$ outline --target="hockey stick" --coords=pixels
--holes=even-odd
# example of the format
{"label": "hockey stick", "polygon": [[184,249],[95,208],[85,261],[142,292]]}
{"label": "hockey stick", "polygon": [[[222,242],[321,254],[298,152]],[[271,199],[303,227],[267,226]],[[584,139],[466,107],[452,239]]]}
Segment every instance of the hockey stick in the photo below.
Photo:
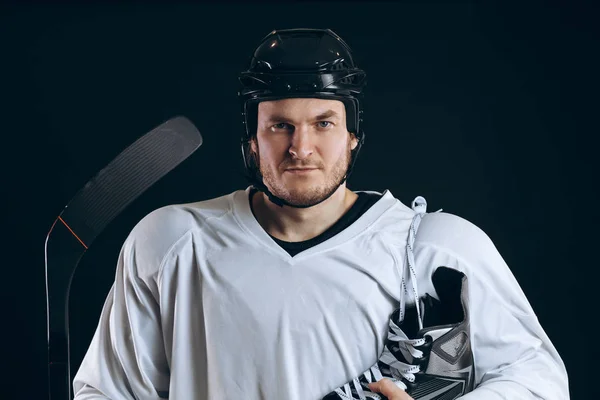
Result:
{"label": "hockey stick", "polygon": [[175,117],[162,124],[138,139],[115,158],[93,178],[73,197],[54,222],[47,236],[45,246],[47,314],[49,394],[51,400],[71,400],[69,330],[68,309],[70,285],[75,270],[82,256],[98,235],[122,210],[147,189],[168,173],[197,150],[202,143],[202,136],[191,122],[183,117]]}

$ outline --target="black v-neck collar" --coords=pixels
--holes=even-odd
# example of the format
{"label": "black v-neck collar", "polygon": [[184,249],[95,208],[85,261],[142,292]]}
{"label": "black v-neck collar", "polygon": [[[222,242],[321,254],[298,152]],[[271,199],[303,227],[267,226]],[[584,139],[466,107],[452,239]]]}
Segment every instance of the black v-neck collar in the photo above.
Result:
{"label": "black v-neck collar", "polygon": [[[357,192],[358,198],[349,210],[333,225],[324,232],[313,238],[304,241],[296,242],[289,242],[278,239],[269,234],[270,238],[286,251],[292,257],[301,252],[319,244],[329,239],[344,230],[359,218],[383,196],[381,194],[373,192]],[[258,191],[253,188],[250,193],[249,200],[249,204],[252,211],[254,213],[252,205],[252,196]]]}

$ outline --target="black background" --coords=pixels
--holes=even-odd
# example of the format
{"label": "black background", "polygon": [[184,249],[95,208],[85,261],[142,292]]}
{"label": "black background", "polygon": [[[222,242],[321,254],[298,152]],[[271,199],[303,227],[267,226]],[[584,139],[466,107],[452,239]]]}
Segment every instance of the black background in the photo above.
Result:
{"label": "black background", "polygon": [[4,4],[0,9],[1,118],[3,227],[2,318],[2,399],[41,399],[46,397],[44,241],[47,231],[62,208],[81,186],[136,138],[174,115],[185,115],[195,123],[204,136],[204,144],[196,153],[132,204],[97,240],[82,260],[72,283],[71,328],[74,367],[78,366],[93,333],[104,298],[112,282],[117,254],[130,228],[149,211],[165,204],[209,199],[245,187],[238,144],[242,128],[236,96],[237,76],[257,42],[272,29],[295,27],[331,28],[343,37],[354,50],[357,62],[370,74],[365,114],[367,139],[349,184],[350,189],[389,190],[407,205],[417,194],[427,197],[430,212],[441,208],[476,223],[491,237],[516,276],[545,329],[567,365],[573,399],[597,398],[590,385],[594,378],[595,285],[597,262],[590,254],[595,250],[597,159],[598,34],[594,26],[598,17],[590,2],[452,3],[340,2],[180,3],[36,3]]}

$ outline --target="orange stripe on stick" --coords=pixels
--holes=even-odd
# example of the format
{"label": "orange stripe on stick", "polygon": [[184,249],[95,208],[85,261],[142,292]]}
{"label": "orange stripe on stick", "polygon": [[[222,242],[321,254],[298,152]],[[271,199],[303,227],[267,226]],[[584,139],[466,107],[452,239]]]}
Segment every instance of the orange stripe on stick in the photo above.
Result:
{"label": "orange stripe on stick", "polygon": [[86,245],[75,233],[61,217],[59,216],[58,218],[67,228],[73,235],[85,248],[87,251],[88,247]]}

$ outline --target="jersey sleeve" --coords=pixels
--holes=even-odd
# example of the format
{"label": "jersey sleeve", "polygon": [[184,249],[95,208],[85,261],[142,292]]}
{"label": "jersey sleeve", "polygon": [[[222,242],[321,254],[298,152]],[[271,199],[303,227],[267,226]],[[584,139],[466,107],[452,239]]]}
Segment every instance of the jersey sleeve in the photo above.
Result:
{"label": "jersey sleeve", "polygon": [[516,279],[490,238],[482,230],[462,218],[446,213],[426,214],[420,226],[415,247],[416,269],[427,270],[430,278],[433,269],[442,266],[456,269],[466,274],[469,284],[469,305],[472,347],[475,367],[475,389],[460,399],[467,400],[534,399],[557,400],[569,399],[567,371],[560,356],[538,320],[534,311]]}
{"label": "jersey sleeve", "polygon": [[73,383],[75,400],[107,399],[132,400],[141,398],[151,400],[168,398],[170,379],[168,363],[161,325],[160,297],[158,285],[158,276],[175,232],[169,232],[168,218],[173,216],[173,211],[161,210],[146,217],[134,228],[122,246],[117,263],[115,280],[105,301],[95,333]]}

